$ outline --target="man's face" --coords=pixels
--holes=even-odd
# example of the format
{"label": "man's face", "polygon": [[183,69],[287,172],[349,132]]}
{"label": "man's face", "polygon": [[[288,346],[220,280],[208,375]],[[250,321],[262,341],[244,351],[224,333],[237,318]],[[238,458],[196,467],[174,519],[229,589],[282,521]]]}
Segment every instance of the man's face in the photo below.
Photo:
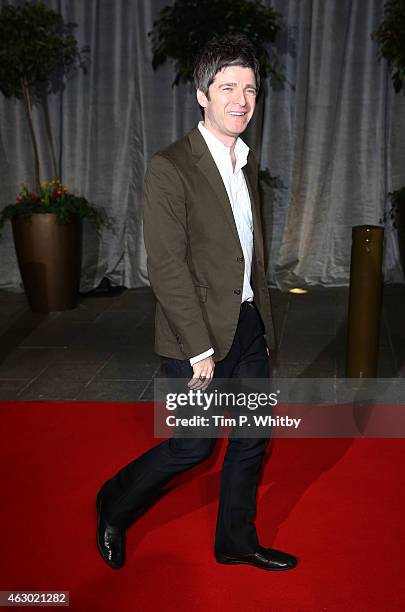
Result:
{"label": "man's face", "polygon": [[239,135],[244,132],[254,112],[256,101],[256,84],[253,69],[239,66],[229,66],[217,73],[208,91],[208,98],[201,90],[197,90],[197,98],[199,103],[204,109],[204,126],[227,146],[231,146]]}

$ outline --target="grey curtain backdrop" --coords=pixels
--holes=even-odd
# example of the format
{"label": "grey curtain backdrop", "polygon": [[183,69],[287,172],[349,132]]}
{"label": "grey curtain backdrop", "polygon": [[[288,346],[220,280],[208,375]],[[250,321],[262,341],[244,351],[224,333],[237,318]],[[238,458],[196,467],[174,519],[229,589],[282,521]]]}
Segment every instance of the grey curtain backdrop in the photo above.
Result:
{"label": "grey curtain backdrop", "polygon": [[[369,37],[383,15],[383,0],[275,0],[268,3],[283,14],[285,26],[278,39],[277,50],[287,81],[281,86],[266,82],[253,124],[246,138],[262,165],[278,176],[281,187],[273,192],[265,187],[263,201],[269,262],[269,282],[282,288],[317,284],[334,286],[349,284],[351,226],[361,224],[378,224],[387,206],[386,192],[405,184],[405,96],[394,94],[385,62],[377,62],[377,47]],[[99,238],[91,227],[85,226],[82,290],[95,288],[104,276],[114,284],[137,288],[148,284],[142,229],[142,182],[148,160],[153,153],[183,135],[201,118],[192,90],[184,86],[172,88],[173,66],[169,64],[154,73],[151,66],[152,53],[148,33],[161,8],[172,0],[47,0],[47,5],[60,9],[66,20],[77,22],[76,37],[92,48],[88,75],[79,74],[68,83],[65,91],[49,100],[64,180],[67,186],[105,209],[114,222],[114,229],[104,229]],[[33,182],[31,146],[21,103],[0,97],[0,206],[13,202],[20,182]],[[9,226],[0,240],[0,288],[18,289],[21,285]],[[395,233],[386,222],[385,280],[402,282]],[[52,178],[50,159],[44,159],[44,178]],[[40,112],[36,112],[42,141],[44,133]]]}

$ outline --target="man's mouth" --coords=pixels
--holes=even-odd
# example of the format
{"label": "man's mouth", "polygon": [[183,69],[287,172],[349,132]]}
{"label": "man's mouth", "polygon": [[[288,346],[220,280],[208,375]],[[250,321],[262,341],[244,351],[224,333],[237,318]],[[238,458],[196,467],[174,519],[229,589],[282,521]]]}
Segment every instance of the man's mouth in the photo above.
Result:
{"label": "man's mouth", "polygon": [[227,114],[229,114],[233,116],[244,116],[246,113],[247,112],[231,111]]}

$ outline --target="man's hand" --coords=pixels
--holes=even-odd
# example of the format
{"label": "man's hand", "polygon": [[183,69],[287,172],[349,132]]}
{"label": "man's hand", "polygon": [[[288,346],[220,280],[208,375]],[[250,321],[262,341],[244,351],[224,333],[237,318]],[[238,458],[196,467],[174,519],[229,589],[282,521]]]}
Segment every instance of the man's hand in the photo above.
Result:
{"label": "man's hand", "polygon": [[211,382],[213,378],[215,363],[212,357],[210,356],[201,360],[193,365],[193,375],[192,379],[188,382],[188,387],[192,389],[199,389],[204,390],[208,387]]}

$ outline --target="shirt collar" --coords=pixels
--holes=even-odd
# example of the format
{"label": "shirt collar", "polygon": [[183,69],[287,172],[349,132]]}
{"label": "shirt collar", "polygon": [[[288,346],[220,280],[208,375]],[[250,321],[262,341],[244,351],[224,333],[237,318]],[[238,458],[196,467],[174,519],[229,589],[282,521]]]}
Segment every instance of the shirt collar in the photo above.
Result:
{"label": "shirt collar", "polygon": [[[225,145],[204,126],[203,121],[198,122],[198,128],[204,139],[210,151],[214,158],[221,157],[229,157],[230,153],[230,148]],[[241,168],[246,165],[249,152],[249,147],[242,139],[238,137],[235,146],[236,168]]]}

